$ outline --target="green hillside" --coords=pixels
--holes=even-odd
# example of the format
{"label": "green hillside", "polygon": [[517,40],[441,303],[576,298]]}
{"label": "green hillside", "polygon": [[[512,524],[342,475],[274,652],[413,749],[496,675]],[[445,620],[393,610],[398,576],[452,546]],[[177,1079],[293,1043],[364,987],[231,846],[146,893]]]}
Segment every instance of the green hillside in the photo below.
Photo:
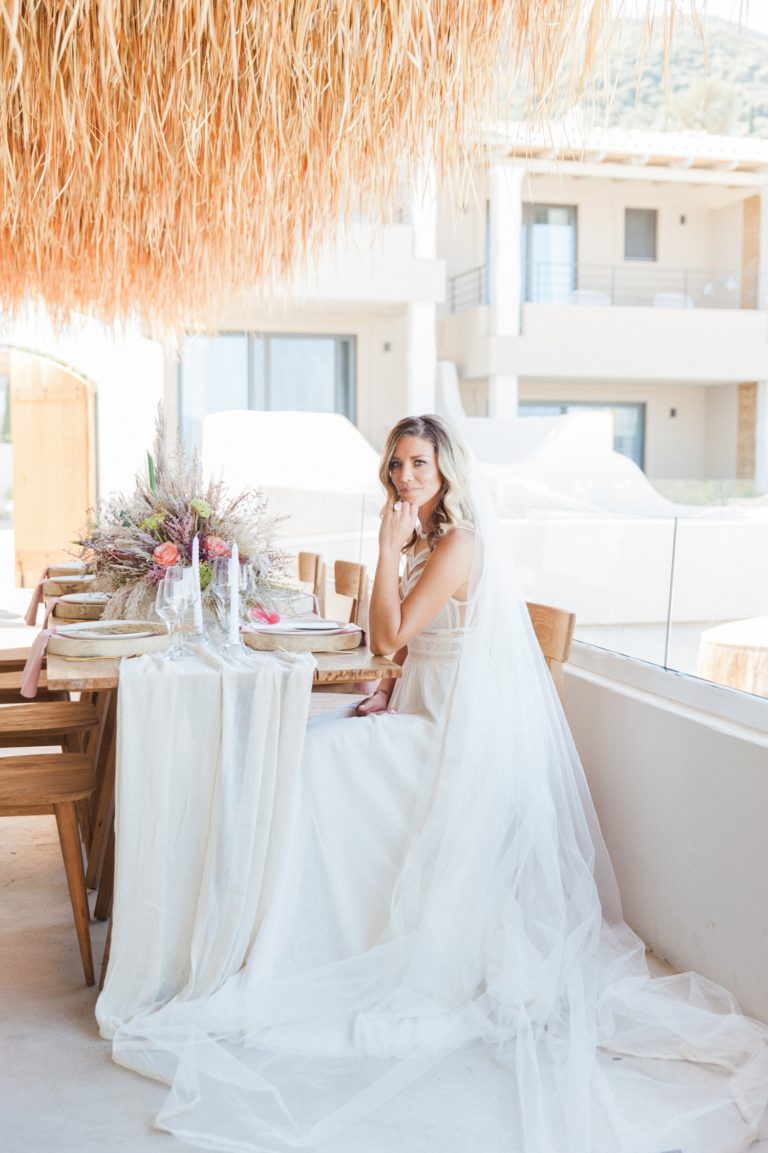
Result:
{"label": "green hillside", "polygon": [[[688,23],[677,24],[668,61],[668,80],[665,76],[664,47],[660,29],[655,30],[651,42],[641,49],[641,25],[628,21],[622,22],[613,38],[608,67],[581,102],[590,120],[597,125],[619,126],[636,129],[705,131],[717,134],[768,138],[768,36],[738,27],[723,20],[709,19],[705,44],[700,33]],[[519,116],[523,108],[514,98],[511,102],[512,115]]]}

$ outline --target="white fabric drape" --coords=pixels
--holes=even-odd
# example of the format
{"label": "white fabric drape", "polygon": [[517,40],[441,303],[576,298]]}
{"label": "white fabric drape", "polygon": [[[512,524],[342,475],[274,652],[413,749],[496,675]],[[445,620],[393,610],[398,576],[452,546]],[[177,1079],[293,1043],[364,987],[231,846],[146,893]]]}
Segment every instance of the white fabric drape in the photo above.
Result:
{"label": "white fabric drape", "polygon": [[[174,820],[162,815],[166,794],[145,799],[158,865],[170,869],[181,849],[194,886],[214,885],[193,917],[164,902],[157,915],[134,910],[162,941],[147,946],[156,957],[150,982],[141,978],[143,941],[115,936],[127,972],[117,964],[99,1003],[99,1018],[118,1061],[172,1086],[156,1124],[203,1148],[254,1153],[435,1153],[737,1153],[754,1140],[768,1097],[768,1030],[741,1015],[728,993],[695,974],[650,981],[641,943],[622,921],[616,885],[574,745],[523,604],[498,561],[493,517],[478,494],[475,560],[462,640],[427,629],[412,647],[395,699],[398,715],[328,720],[308,727],[300,777],[247,784],[252,793],[221,836],[208,819],[210,786],[191,780],[177,793]],[[243,819],[250,829],[275,827],[264,854],[259,836],[254,867],[236,870],[254,889],[233,895],[214,880],[238,834]],[[199,729],[198,699],[185,698],[180,690],[161,723]],[[154,877],[144,872],[143,894],[127,895],[128,876],[118,877],[123,904],[115,907],[116,935],[128,901],[150,900]],[[181,921],[189,959],[164,943]],[[119,856],[125,860],[125,798],[121,787]],[[295,742],[283,700],[281,739]],[[163,756],[182,756],[170,735]],[[136,745],[139,756],[152,751],[152,740]]]}
{"label": "white fabric drape", "polygon": [[154,654],[122,662],[120,674],[116,795],[116,866],[111,961],[96,1013],[103,1031],[110,1032],[122,1022],[177,997],[184,1000],[206,997],[241,967],[257,941],[260,955],[269,950],[270,916],[280,907],[280,892],[285,883],[285,863],[298,814],[301,758],[314,662],[310,655],[263,655],[231,649],[219,654],[196,646],[193,657],[171,663]]}

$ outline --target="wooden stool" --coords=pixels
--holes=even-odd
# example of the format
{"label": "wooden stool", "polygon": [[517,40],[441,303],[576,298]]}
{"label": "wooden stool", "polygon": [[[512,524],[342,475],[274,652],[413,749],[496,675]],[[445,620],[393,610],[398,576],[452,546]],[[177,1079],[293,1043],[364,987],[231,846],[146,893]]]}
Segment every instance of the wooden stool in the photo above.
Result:
{"label": "wooden stool", "polygon": [[91,987],[95,981],[89,926],[89,914],[81,845],[75,804],[89,799],[95,786],[94,760],[86,755],[60,754],[30,754],[17,757],[0,757],[0,817],[54,813],[56,820],[86,984]]}

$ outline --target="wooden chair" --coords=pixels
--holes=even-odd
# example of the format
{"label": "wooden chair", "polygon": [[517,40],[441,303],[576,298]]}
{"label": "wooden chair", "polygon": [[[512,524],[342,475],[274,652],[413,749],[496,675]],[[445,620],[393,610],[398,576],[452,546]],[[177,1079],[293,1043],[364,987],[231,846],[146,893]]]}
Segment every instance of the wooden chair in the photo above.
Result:
{"label": "wooden chair", "polygon": [[[29,703],[30,698],[26,698],[21,695],[21,670],[13,670],[7,671],[0,661],[0,705]],[[44,669],[40,673],[36,695],[33,699],[37,702],[42,701],[64,701],[68,699],[68,693],[64,691],[49,690],[47,686],[47,675]]]}
{"label": "wooden chair", "polygon": [[361,612],[367,599],[368,591],[367,567],[359,563],[336,560],[334,567],[334,586],[336,595],[351,598],[348,621],[355,624],[360,623]]}
{"label": "wooden chair", "polygon": [[10,704],[0,709],[0,748],[12,748],[50,746],[64,746],[70,751],[80,751],[76,747],[79,740],[98,724],[98,717],[93,704],[77,701],[56,701],[52,702],[30,702],[22,704]]}
{"label": "wooden chair", "polygon": [[[98,751],[97,735],[101,721],[93,704],[85,701],[35,701],[21,704],[11,704],[0,708],[0,747],[6,749],[53,747],[74,754],[86,753],[93,764]],[[85,848],[89,851],[93,830],[93,816],[89,802],[83,798],[77,800],[77,813]],[[1,765],[6,758],[0,758]]]}
{"label": "wooden chair", "polygon": [[86,985],[92,986],[95,981],[89,926],[89,914],[81,845],[76,806],[89,798],[95,788],[95,772],[93,758],[80,754],[55,753],[33,754],[0,758],[0,816],[19,816],[54,813],[56,820]]}
{"label": "wooden chair", "polygon": [[575,625],[575,614],[566,610],[536,603],[528,602],[527,606],[533,627],[561,701],[564,697],[564,684],[563,667],[569,656]]}
{"label": "wooden chair", "polygon": [[317,597],[320,614],[324,616],[326,599],[326,565],[322,555],[315,553],[300,551],[298,555],[298,577],[300,582],[308,586],[313,595]]}
{"label": "wooden chair", "polygon": [[30,646],[25,647],[13,648],[0,650],[0,671],[4,673],[17,671],[19,672],[23,670],[30,652]]}

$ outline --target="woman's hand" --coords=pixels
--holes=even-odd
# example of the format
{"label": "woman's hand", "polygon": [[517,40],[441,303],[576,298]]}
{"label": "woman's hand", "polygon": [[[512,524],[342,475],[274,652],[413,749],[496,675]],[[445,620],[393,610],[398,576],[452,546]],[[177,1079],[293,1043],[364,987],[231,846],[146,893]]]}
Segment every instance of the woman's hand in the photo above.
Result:
{"label": "woman's hand", "polygon": [[375,692],[359,703],[355,711],[356,715],[364,716],[379,713],[384,713],[389,712],[390,691],[379,687]]}
{"label": "woman's hand", "polygon": [[381,549],[390,549],[398,553],[402,550],[411,538],[419,522],[417,505],[404,501],[397,500],[394,504],[389,502],[385,505],[382,514],[379,536],[379,544]]}

